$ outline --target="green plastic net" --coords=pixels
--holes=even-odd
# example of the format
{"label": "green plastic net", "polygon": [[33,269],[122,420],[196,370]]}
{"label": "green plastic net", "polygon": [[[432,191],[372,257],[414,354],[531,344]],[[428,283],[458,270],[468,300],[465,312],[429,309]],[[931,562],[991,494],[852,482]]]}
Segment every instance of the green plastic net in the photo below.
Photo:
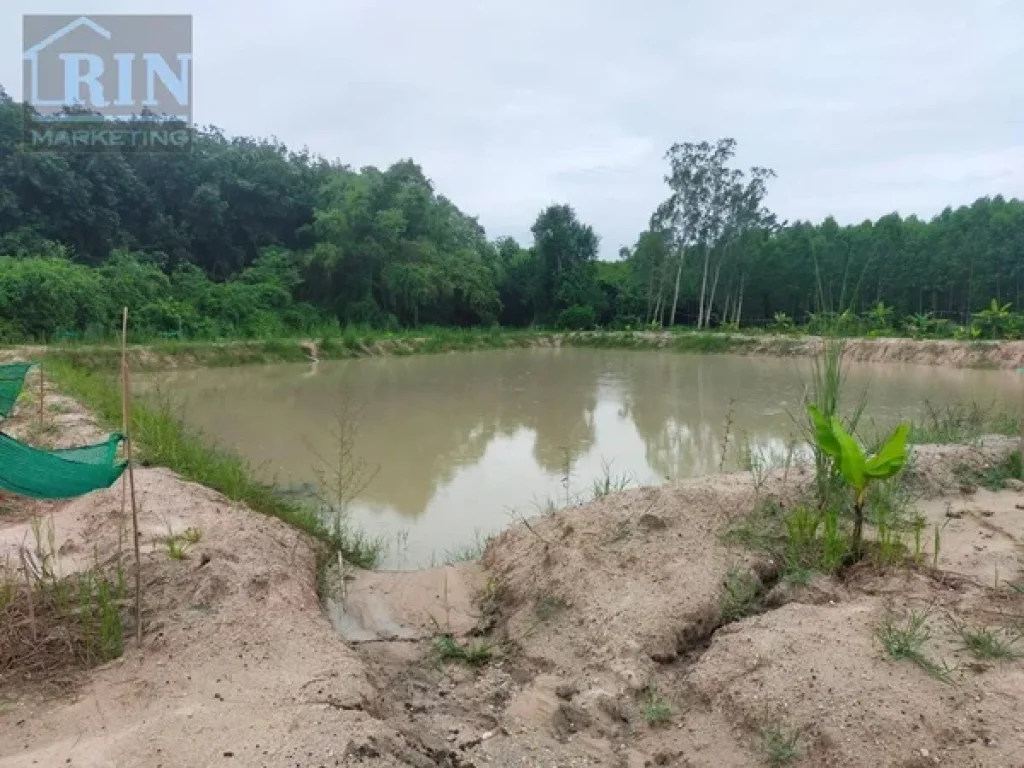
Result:
{"label": "green plastic net", "polygon": [[124,462],[115,462],[118,447],[123,438],[120,434],[113,434],[105,442],[87,446],[49,451],[33,448],[0,432],[0,489],[19,495],[40,499],[63,499],[79,496],[111,486],[122,474],[126,466]]}
{"label": "green plastic net", "polygon": [[12,364],[0,365],[0,416],[8,417],[21,392],[27,372],[31,367],[32,363],[14,363]]}

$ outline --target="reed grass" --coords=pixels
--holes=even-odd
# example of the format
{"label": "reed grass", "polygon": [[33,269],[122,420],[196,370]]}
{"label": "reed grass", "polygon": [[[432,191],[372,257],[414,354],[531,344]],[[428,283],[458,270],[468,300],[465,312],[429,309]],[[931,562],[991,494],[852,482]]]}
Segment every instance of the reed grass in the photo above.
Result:
{"label": "reed grass", "polygon": [[[209,443],[201,431],[187,426],[168,398],[158,397],[152,400],[134,402],[132,410],[132,436],[138,450],[137,459],[143,466],[162,466],[173,470],[185,478],[218,491],[258,512],[277,518],[294,527],[307,533],[342,555],[352,564],[368,568],[375,565],[381,553],[381,544],[352,529],[345,520],[322,515],[314,506],[280,496],[273,487],[257,480],[249,464],[237,454]],[[106,373],[84,370],[63,359],[48,361],[48,369],[62,390],[77,398],[93,411],[109,428],[118,429],[121,418],[121,394],[115,377]]]}
{"label": "reed grass", "polygon": [[90,667],[118,657],[123,653],[124,617],[129,614],[125,575],[120,559],[108,564],[96,562],[92,569],[68,575],[62,574],[52,521],[36,519],[31,524],[34,546],[22,546],[19,561],[0,561],[0,679],[22,679],[36,683],[59,678],[68,671]]}
{"label": "reed grass", "polygon": [[1019,414],[1001,408],[994,404],[982,405],[976,402],[938,405],[926,400],[921,414],[913,422],[907,442],[921,444],[965,444],[973,442],[987,435],[1015,436],[1019,434]]}

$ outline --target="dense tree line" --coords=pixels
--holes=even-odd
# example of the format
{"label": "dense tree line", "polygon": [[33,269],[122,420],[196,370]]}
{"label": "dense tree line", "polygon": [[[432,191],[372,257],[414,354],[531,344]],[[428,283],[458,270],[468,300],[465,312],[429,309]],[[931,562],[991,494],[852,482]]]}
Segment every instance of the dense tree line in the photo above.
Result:
{"label": "dense tree line", "polygon": [[[1024,202],[997,197],[977,199],[971,206],[945,210],[930,221],[893,214],[852,226],[842,226],[830,217],[819,225],[803,222],[752,233],[746,244],[726,256],[715,312],[719,319],[749,324],[767,322],[780,312],[800,321],[820,308],[819,283],[824,291],[824,306],[838,311],[851,308],[856,314],[870,312],[881,301],[897,319],[924,313],[966,324],[974,312],[989,307],[991,300],[1024,310]],[[628,254],[643,274],[673,258],[667,234],[648,230]],[[697,302],[701,273],[693,261],[683,272],[683,294]],[[684,306],[678,322],[695,322],[699,311],[696,302]],[[644,317],[669,323],[667,315]]]}
{"label": "dense tree line", "polygon": [[406,159],[386,169],[354,168],[270,140],[230,137],[213,128],[197,130],[191,151],[41,152],[21,145],[23,109],[0,88],[0,339],[49,339],[64,333],[110,334],[117,328],[120,306],[132,307],[135,327],[144,333],[208,337],[270,335],[352,322],[386,328],[423,325],[612,326],[758,324],[779,317],[799,322],[824,306],[857,314],[884,311],[889,322],[929,313],[963,322],[993,301],[1019,308],[1024,254],[1024,203],[995,197],[926,221],[894,215],[844,228],[835,222],[779,224],[763,204],[773,173],[765,168],[733,169],[734,140],[675,145],[667,154],[668,199],[652,213],[649,228],[614,262],[598,261],[599,237],[568,205],[552,205],[538,214],[528,246],[506,237],[491,241],[479,223],[438,192],[418,164]]}
{"label": "dense tree line", "polygon": [[800,321],[827,313],[861,318],[877,328],[902,328],[909,319],[924,317],[968,324],[976,311],[992,311],[993,300],[999,308],[1024,310],[1021,293],[1024,274],[1024,202],[984,197],[970,206],[946,210],[929,221],[892,214],[851,226],[840,226],[832,217],[817,225],[805,222],[782,224],[761,204],[774,172],[756,167],[746,173],[729,167],[736,143],[727,138],[713,145],[708,143],[676,145],[668,153],[670,169],[665,178],[671,195],[652,215],[649,229],[623,254],[630,266],[634,292],[643,294],[642,311],[633,315],[645,324],[767,324],[779,318]]}

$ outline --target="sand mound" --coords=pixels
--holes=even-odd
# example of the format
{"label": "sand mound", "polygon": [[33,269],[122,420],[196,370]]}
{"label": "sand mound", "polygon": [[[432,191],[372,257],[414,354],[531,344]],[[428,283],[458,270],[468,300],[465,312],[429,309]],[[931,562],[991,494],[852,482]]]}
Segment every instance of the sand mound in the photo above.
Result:
{"label": "sand mound", "polygon": [[[688,482],[675,487],[637,490],[533,520],[503,532],[489,547],[482,563],[497,581],[508,640],[521,645],[527,654],[550,666],[614,670],[616,683],[642,690],[654,664],[672,661],[722,622],[718,598],[730,569],[751,570],[764,579],[778,569],[768,559],[727,547],[718,540],[726,522],[753,506],[754,487],[746,476],[732,475]],[[538,623],[550,629],[543,640],[537,636]],[[573,617],[572,622],[555,621],[564,611]]]}
{"label": "sand mound", "polygon": [[[755,729],[774,726],[799,737],[800,750],[807,765],[981,766],[1014,765],[1024,746],[1024,715],[1019,710],[1024,671],[1020,663],[983,663],[967,654],[951,628],[954,619],[988,623],[1007,619],[1004,605],[992,604],[971,587],[949,588],[934,581],[918,578],[890,579],[867,587],[878,594],[860,595],[845,603],[832,605],[791,605],[722,629],[685,681],[699,699],[712,709]],[[888,659],[878,634],[886,616],[902,627],[913,610],[924,616],[931,634],[922,651],[930,662],[950,670],[945,681],[909,661]]]}
{"label": "sand mound", "polygon": [[911,490],[923,497],[936,497],[959,492],[964,484],[961,469],[981,471],[1005,461],[1010,452],[1017,450],[1020,444],[1019,439],[1002,436],[988,436],[971,445],[950,444],[946,445],[922,445],[913,447],[909,464],[904,473],[904,478]]}
{"label": "sand mound", "polygon": [[[165,470],[138,470],[136,476],[146,554],[143,565],[144,647],[131,647],[125,657],[91,673],[73,703],[56,708],[50,702],[23,696],[0,713],[0,766],[59,765],[72,758],[75,765],[206,765],[230,753],[246,765],[291,765],[314,757],[322,761],[344,752],[348,740],[370,717],[362,712],[375,696],[354,653],[339,641],[321,615],[315,593],[313,551],[308,542],[283,524],[252,514],[204,488],[183,481]],[[106,553],[116,548],[120,495],[116,489],[80,499],[53,512],[57,540],[65,550]],[[155,538],[187,527],[201,531],[202,537],[183,560],[171,560]]]}

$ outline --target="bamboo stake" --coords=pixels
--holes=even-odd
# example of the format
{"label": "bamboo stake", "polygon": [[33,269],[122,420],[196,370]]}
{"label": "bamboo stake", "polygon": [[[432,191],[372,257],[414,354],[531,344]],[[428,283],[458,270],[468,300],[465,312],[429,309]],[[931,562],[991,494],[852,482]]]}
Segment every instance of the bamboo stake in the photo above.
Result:
{"label": "bamboo stake", "polygon": [[137,508],[133,469],[130,400],[130,378],[126,355],[126,341],[128,310],[126,306],[123,310],[122,325],[122,405],[123,431],[127,464],[128,481],[131,502],[133,538],[135,561],[135,602],[136,636],[137,643],[141,646],[142,636],[141,591],[141,563]]}
{"label": "bamboo stake", "polygon": [[40,362],[39,369],[39,427],[40,437],[42,436],[44,425],[44,374],[42,365]]}

